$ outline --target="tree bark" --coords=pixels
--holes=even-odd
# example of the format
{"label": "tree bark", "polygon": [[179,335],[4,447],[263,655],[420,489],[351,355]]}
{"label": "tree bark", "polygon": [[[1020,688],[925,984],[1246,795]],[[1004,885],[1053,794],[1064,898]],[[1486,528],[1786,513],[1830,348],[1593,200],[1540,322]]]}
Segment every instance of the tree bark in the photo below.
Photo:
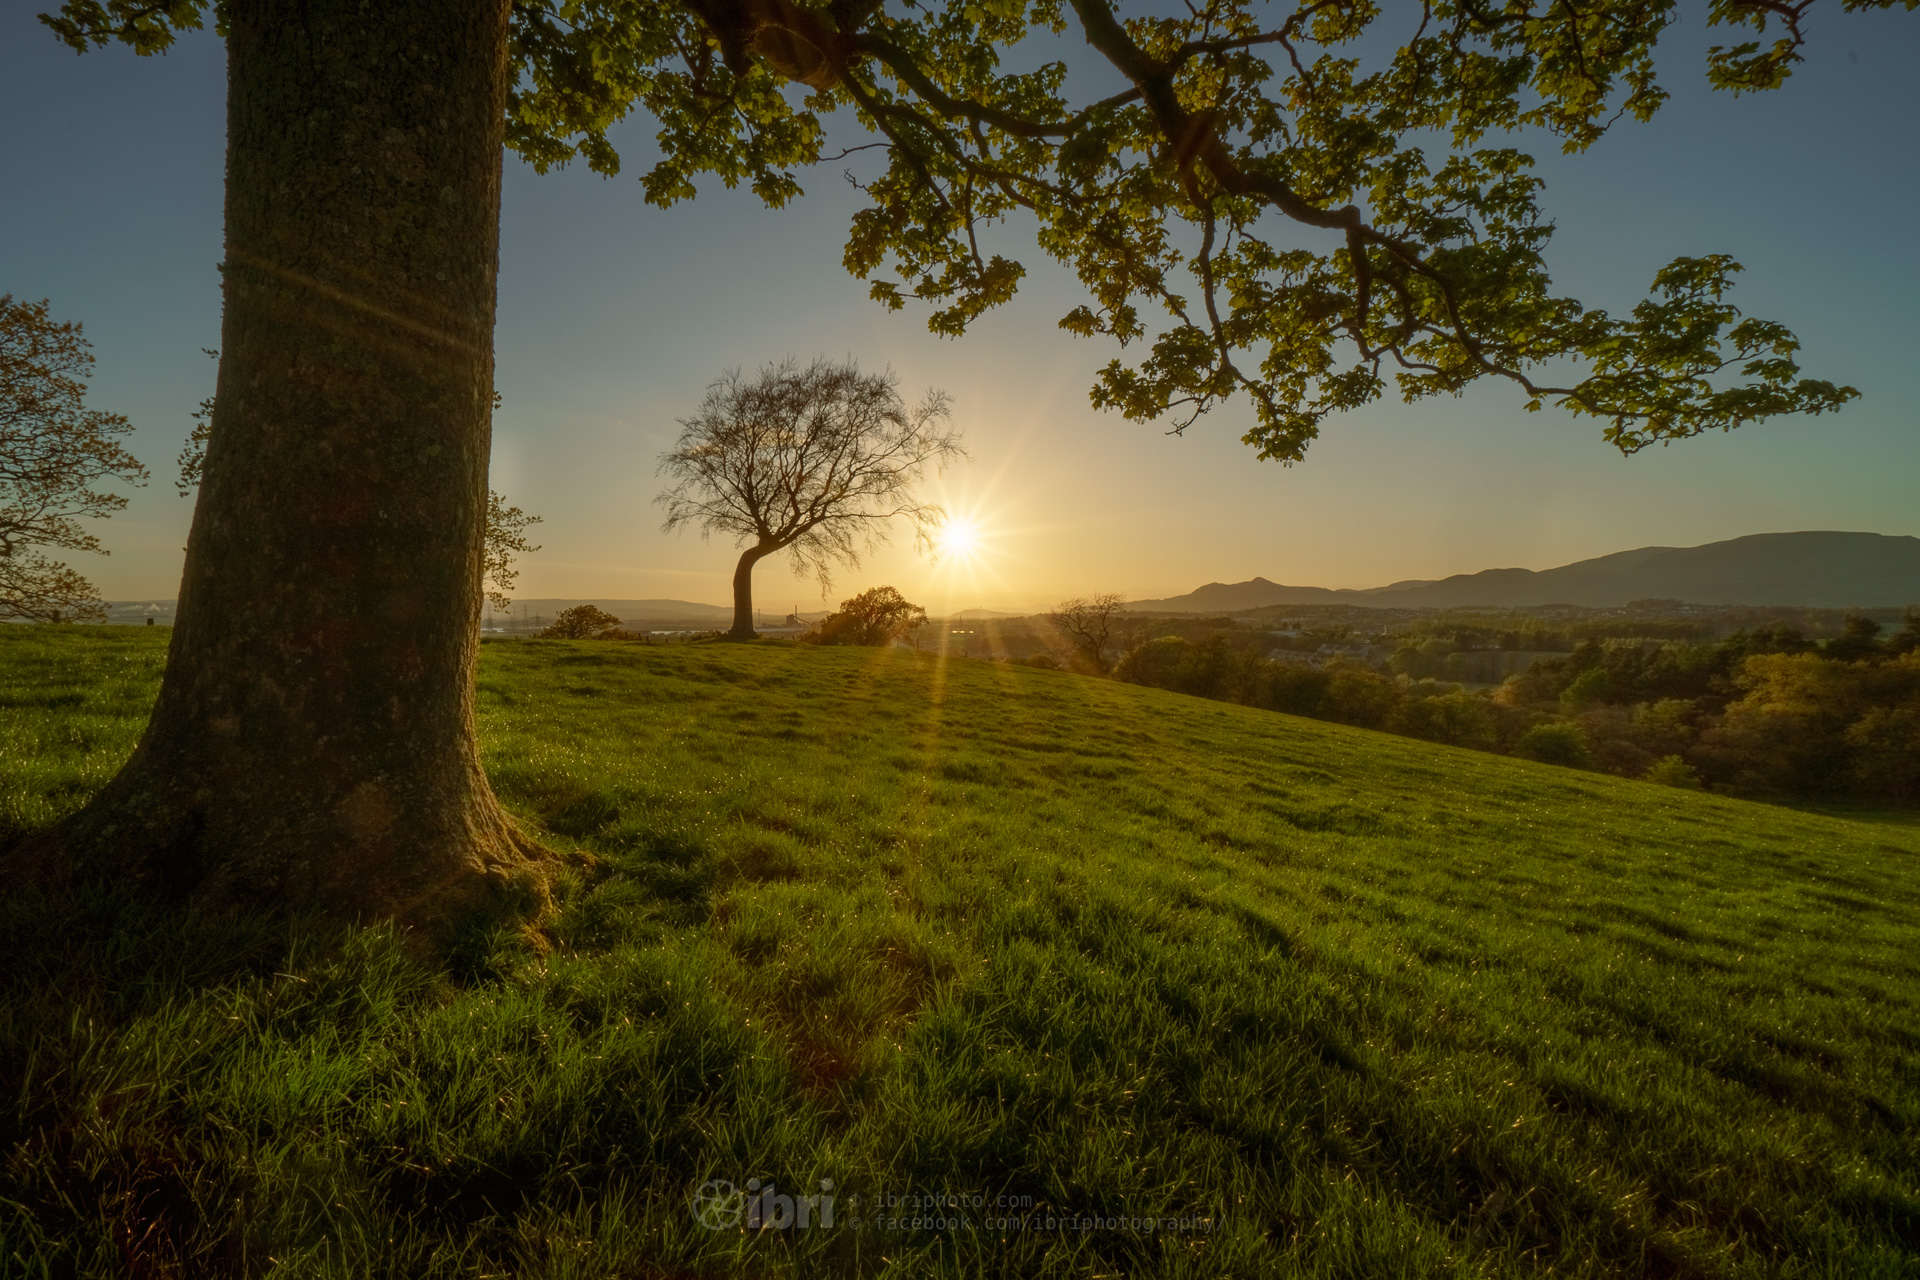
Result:
{"label": "tree bark", "polygon": [[752,639],[756,637],[752,600],[752,572],[758,561],[777,549],[757,544],[744,550],[738,562],[733,580],[734,620],[728,636],[735,639]]}
{"label": "tree bark", "polygon": [[519,833],[493,797],[478,759],[473,704],[489,448],[508,0],[235,0],[230,4],[225,303],[216,407],[163,687],[146,733],[125,769],[58,836],[74,873],[125,877],[156,890],[221,905],[315,907],[336,915],[389,917],[436,933],[466,912],[527,910],[545,899],[544,853]]}

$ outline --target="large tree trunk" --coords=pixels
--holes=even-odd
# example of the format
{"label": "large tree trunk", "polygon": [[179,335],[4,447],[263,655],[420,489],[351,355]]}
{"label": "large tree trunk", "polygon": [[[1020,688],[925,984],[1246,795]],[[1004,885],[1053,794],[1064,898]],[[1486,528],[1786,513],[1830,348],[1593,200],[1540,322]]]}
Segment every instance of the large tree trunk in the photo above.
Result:
{"label": "large tree trunk", "polygon": [[759,560],[772,553],[772,549],[754,545],[743,552],[737,564],[733,580],[734,622],[727,636],[737,639],[752,639],[756,637],[752,599],[752,571]]}
{"label": "large tree trunk", "polygon": [[545,894],[539,850],[519,835],[490,792],[476,749],[472,694],[487,489],[508,0],[236,0],[230,6],[225,306],[216,408],[164,684],[147,732],[125,770],[60,834],[72,866],[216,904],[316,907],[337,915],[391,917],[435,932],[465,912],[533,905]]}

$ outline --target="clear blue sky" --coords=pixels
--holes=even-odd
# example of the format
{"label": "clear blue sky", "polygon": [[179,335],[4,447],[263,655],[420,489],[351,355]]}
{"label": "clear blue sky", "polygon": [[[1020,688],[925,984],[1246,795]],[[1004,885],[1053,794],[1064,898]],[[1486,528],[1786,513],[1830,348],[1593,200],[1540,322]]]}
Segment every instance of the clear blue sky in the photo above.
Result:
{"label": "clear blue sky", "polygon": [[[929,565],[903,545],[838,578],[845,592],[888,581],[935,607],[1021,607],[1097,589],[1150,597],[1257,575],[1292,583],[1353,587],[1510,565],[1539,568],[1644,544],[1688,545],[1755,532],[1829,528],[1920,535],[1920,259],[1912,233],[1920,196],[1920,15],[1818,12],[1809,62],[1784,92],[1737,100],[1705,91],[1697,70],[1708,37],[1695,6],[1671,39],[1666,61],[1675,101],[1650,125],[1625,125],[1584,158],[1542,154],[1561,286],[1592,305],[1628,308],[1660,265],[1682,253],[1730,252],[1748,266],[1735,301],[1801,335],[1808,372],[1858,385],[1865,397],[1836,418],[1779,422],[1621,458],[1600,443],[1597,427],[1551,411],[1530,415],[1502,388],[1410,407],[1389,403],[1335,421],[1299,467],[1259,463],[1238,439],[1248,415],[1233,404],[1179,438],[1090,409],[1085,388],[1112,351],[1054,328],[1076,297],[1072,281],[1027,246],[1028,288],[961,341],[933,339],[913,312],[884,314],[838,264],[852,197],[832,165],[807,175],[808,198],[781,212],[718,186],[667,212],[644,205],[636,179],[651,143],[644,119],[624,130],[629,175],[606,181],[580,168],[543,177],[508,158],[503,225],[494,485],[545,519],[520,583],[522,596],[726,598],[732,548],[659,533],[653,464],[712,377],[727,367],[822,353],[895,368],[909,390],[938,384],[953,394],[973,457],[934,488],[984,533],[978,557]],[[203,32],[153,60],[116,48],[76,58],[35,23],[30,1],[0,11],[0,292],[51,300],[57,316],[84,321],[99,360],[93,404],[130,415],[155,481],[101,531],[113,556],[75,559],[110,599],[174,595],[190,510],[168,483],[195,404],[211,391],[218,331],[224,75],[220,43]],[[769,607],[819,607],[818,589],[764,564],[758,598]]]}

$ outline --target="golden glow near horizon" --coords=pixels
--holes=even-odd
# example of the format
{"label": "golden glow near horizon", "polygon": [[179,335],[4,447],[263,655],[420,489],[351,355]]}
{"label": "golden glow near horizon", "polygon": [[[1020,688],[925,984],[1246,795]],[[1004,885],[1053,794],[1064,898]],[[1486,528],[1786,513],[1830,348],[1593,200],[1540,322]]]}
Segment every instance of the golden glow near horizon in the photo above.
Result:
{"label": "golden glow near horizon", "polygon": [[[1020,540],[1017,530],[1009,529],[997,503],[991,517],[977,495],[966,495],[935,535],[932,555],[921,572],[902,575],[902,584],[921,594],[913,597],[935,613],[978,606],[984,600],[998,600],[1010,594],[1005,574],[1009,567],[1009,537],[1017,544]],[[1025,559],[1015,551],[1010,558],[1017,563]]]}

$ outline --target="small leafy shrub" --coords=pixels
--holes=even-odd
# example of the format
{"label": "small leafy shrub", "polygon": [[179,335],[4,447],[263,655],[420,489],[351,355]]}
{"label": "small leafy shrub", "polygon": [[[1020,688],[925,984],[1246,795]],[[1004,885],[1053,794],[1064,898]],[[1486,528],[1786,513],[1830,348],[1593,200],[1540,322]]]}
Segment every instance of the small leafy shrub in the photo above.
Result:
{"label": "small leafy shrub", "polygon": [[1058,659],[1050,652],[1043,650],[1031,655],[1024,660],[1024,665],[1045,670],[1057,670],[1060,666]]}
{"label": "small leafy shrub", "polygon": [[1328,674],[1320,669],[1278,662],[1267,662],[1259,665],[1249,683],[1247,702],[1251,705],[1275,711],[1304,716],[1318,715],[1330,682]]}
{"label": "small leafy shrub", "polygon": [[1113,671],[1114,677],[1123,682],[1182,692],[1191,692],[1184,677],[1195,647],[1190,641],[1178,636],[1166,636],[1150,640],[1132,649],[1119,660]]}
{"label": "small leafy shrub", "polygon": [[1644,776],[1647,781],[1684,789],[1699,789],[1702,783],[1698,772],[1680,755],[1672,754],[1658,760],[1648,768]]}
{"label": "small leafy shrub", "polygon": [[551,625],[538,633],[539,638],[560,639],[612,638],[625,638],[634,634],[620,631],[620,619],[590,604],[583,604],[562,611]]}
{"label": "small leafy shrub", "polygon": [[1617,700],[1617,692],[1614,688],[1611,672],[1605,666],[1594,666],[1577,675],[1561,694],[1560,700],[1563,708],[1570,713],[1576,713],[1592,705]]}
{"label": "small leafy shrub", "polygon": [[1453,691],[1433,696],[1409,697],[1403,705],[1393,726],[1397,732],[1437,742],[1480,749],[1491,748],[1495,739],[1495,727],[1484,700],[1463,691]]}
{"label": "small leafy shrub", "polygon": [[881,585],[841,602],[839,609],[800,638],[810,643],[830,645],[883,646],[926,622],[927,616],[923,608],[904,599],[895,588]]}
{"label": "small leafy shrub", "polygon": [[1321,717],[1364,728],[1383,729],[1397,709],[1400,695],[1393,682],[1358,663],[1337,659],[1325,666],[1328,681],[1318,713]]}
{"label": "small leafy shrub", "polygon": [[1521,736],[1514,746],[1514,756],[1538,762],[1576,768],[1591,768],[1593,763],[1584,735],[1578,726],[1562,722],[1550,722],[1534,726]]}
{"label": "small leafy shrub", "polygon": [[1845,738],[1851,749],[1853,775],[1861,793],[1903,804],[1920,796],[1920,702],[1913,706],[1873,709],[1846,730]]}

